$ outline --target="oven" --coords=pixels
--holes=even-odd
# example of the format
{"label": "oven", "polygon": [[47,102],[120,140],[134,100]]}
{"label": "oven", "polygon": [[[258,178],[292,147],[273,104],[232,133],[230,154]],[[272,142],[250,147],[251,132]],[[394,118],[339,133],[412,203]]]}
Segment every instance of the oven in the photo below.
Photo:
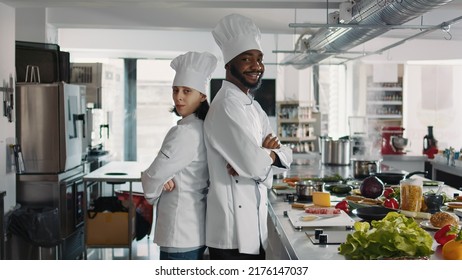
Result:
{"label": "oven", "polygon": [[82,258],[84,250],[84,211],[83,207],[84,199],[84,186],[83,177],[85,174],[83,165],[63,173],[55,174],[32,174],[18,175],[17,188],[17,201],[22,207],[39,208],[50,208],[58,209],[59,223],[59,234],[61,241],[57,248],[43,248],[35,247],[25,242],[13,242],[9,258],[14,259],[78,259]]}

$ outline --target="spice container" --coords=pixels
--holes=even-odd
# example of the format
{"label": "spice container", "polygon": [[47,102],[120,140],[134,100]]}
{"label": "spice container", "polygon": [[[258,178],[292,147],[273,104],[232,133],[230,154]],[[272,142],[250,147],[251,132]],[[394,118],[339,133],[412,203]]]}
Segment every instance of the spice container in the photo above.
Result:
{"label": "spice container", "polygon": [[400,181],[400,191],[401,209],[404,210],[416,212],[420,212],[422,204],[423,190],[422,182],[414,179],[408,179]]}

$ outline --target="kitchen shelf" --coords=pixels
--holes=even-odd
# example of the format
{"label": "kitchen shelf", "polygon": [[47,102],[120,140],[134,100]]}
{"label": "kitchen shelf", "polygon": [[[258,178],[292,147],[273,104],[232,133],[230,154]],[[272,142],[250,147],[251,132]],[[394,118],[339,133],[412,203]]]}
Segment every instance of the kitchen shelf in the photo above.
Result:
{"label": "kitchen shelf", "polygon": [[382,91],[380,92],[387,91],[401,91],[404,89],[401,87],[368,87],[367,90],[370,91]]}
{"label": "kitchen shelf", "polygon": [[306,153],[318,150],[317,143],[317,135],[319,135],[320,125],[317,117],[320,113],[313,112],[314,106],[305,105],[303,102],[297,101],[281,101],[276,103],[277,117],[277,132],[280,142],[291,147],[294,153]]}
{"label": "kitchen shelf", "polygon": [[401,120],[402,119],[402,115],[368,115],[367,118],[372,119],[397,119]]}
{"label": "kitchen shelf", "polygon": [[317,120],[313,118],[309,119],[301,119],[295,118],[293,119],[280,119],[279,122],[282,123],[311,123],[315,123],[316,121]]}
{"label": "kitchen shelf", "polygon": [[367,101],[367,104],[374,105],[401,105],[404,103],[401,101],[377,101],[371,100],[373,101]]}
{"label": "kitchen shelf", "polygon": [[[364,86],[366,99],[365,106],[365,115],[367,119],[373,121],[369,123],[368,131],[380,134],[381,130],[383,126],[403,126],[403,115],[404,95],[403,86],[404,65],[400,64],[397,64],[397,77],[394,79],[391,78],[386,81],[385,79],[377,79],[374,74],[373,68],[376,66],[372,64],[365,64],[362,81]],[[380,80],[383,82],[375,82]]]}

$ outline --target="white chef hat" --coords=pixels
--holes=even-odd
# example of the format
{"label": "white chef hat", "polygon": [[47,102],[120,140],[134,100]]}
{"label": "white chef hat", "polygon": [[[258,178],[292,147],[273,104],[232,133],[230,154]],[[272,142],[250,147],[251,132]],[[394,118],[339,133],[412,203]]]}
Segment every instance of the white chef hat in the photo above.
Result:
{"label": "white chef hat", "polygon": [[251,19],[238,14],[231,14],[221,19],[212,32],[212,34],[216,42],[222,51],[225,64],[241,53],[245,51],[256,49],[262,51],[260,43],[261,38],[261,34],[259,29]]}
{"label": "white chef hat", "polygon": [[206,90],[212,74],[217,65],[217,58],[212,54],[208,52],[188,52],[178,56],[172,60],[170,66],[177,72],[173,81],[173,86],[184,86],[192,88],[206,95]]}

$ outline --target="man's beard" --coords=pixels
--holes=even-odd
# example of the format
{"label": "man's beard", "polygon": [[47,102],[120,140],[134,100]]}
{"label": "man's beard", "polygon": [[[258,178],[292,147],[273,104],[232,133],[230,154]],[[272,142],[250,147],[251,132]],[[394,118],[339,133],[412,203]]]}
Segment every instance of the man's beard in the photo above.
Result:
{"label": "man's beard", "polygon": [[230,70],[231,74],[243,85],[249,89],[250,93],[252,93],[252,94],[259,89],[262,84],[262,80],[263,74],[262,72],[257,82],[253,83],[249,82],[245,79],[245,76],[238,71],[234,65],[231,65]]}

